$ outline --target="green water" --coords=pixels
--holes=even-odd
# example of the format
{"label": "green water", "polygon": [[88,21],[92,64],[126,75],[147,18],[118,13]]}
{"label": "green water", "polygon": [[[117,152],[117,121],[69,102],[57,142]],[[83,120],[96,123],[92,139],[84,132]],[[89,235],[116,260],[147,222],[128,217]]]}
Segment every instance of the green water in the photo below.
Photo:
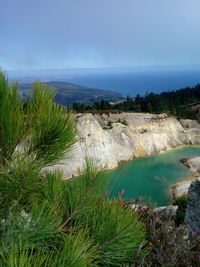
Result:
{"label": "green water", "polygon": [[185,147],[171,150],[164,153],[151,156],[144,158],[136,159],[130,162],[124,164],[112,171],[109,171],[109,184],[108,189],[111,197],[118,196],[118,192],[123,188],[125,191],[124,198],[133,199],[137,198],[138,196],[142,196],[146,202],[150,200],[160,206],[169,204],[171,200],[169,192],[169,189],[171,185],[177,182],[185,179],[191,176],[192,174],[189,169],[180,163],[180,159],[188,157],[200,156],[200,146],[187,146]]}

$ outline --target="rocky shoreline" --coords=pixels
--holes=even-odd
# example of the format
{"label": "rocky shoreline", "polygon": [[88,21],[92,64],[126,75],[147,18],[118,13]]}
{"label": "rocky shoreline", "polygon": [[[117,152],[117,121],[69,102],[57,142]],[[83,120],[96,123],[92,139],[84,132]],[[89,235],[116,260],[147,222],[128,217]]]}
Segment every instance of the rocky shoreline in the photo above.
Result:
{"label": "rocky shoreline", "polygon": [[200,157],[193,157],[191,158],[183,158],[181,161],[182,165],[183,164],[191,170],[195,176],[200,174]]}
{"label": "rocky shoreline", "polygon": [[175,199],[182,196],[186,196],[188,194],[188,190],[190,185],[192,181],[196,180],[200,175],[200,157],[193,157],[191,158],[185,158],[181,159],[181,163],[183,164],[190,169],[193,175],[185,180],[177,183],[172,186],[171,188],[171,192],[173,199]]}

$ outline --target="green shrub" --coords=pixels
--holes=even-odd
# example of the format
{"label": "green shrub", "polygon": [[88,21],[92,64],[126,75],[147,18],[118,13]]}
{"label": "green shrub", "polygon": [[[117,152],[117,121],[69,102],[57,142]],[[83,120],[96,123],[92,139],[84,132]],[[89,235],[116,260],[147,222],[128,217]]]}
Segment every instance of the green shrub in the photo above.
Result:
{"label": "green shrub", "polygon": [[156,212],[155,207],[148,207],[143,210],[138,211],[140,218],[144,223],[146,227],[147,233],[147,239],[148,241],[146,247],[148,254],[145,254],[142,263],[135,266],[168,266],[172,267],[183,266],[200,266],[200,237],[195,231],[192,237],[187,237],[187,226],[184,224],[179,225],[179,226],[174,223],[173,218],[165,218],[161,219],[160,215]]}
{"label": "green shrub", "polygon": [[186,209],[188,204],[188,201],[186,197],[184,196],[182,196],[178,198],[173,202],[173,205],[177,205],[178,207],[175,218],[175,223],[178,225],[182,224],[184,222]]}
{"label": "green shrub", "polygon": [[118,118],[117,122],[122,124],[126,126],[129,124],[127,122],[124,118],[123,120],[119,119]]}
{"label": "green shrub", "polygon": [[113,128],[112,123],[112,121],[108,121],[107,125],[109,129],[112,129]]}
{"label": "green shrub", "polygon": [[122,124],[126,126],[128,125],[127,121],[125,119],[121,121]]}

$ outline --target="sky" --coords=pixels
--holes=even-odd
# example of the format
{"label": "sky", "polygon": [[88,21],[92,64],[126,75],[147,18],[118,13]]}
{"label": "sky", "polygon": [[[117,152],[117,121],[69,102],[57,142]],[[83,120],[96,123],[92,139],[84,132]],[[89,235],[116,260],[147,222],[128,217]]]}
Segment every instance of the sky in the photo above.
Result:
{"label": "sky", "polygon": [[152,66],[163,65],[161,66],[173,65],[186,66],[200,64],[200,0],[194,0],[0,0],[1,11],[0,22],[0,67],[7,70],[61,69],[66,68],[96,68],[128,66],[129,67]]}

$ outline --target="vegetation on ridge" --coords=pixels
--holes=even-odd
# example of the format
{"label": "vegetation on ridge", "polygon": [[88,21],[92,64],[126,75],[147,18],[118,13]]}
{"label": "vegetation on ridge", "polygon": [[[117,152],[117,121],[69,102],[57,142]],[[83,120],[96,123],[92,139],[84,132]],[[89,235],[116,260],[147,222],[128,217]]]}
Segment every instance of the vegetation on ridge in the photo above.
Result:
{"label": "vegetation on ridge", "polygon": [[148,93],[143,97],[137,95],[134,99],[129,97],[124,101],[119,101],[119,103],[111,104],[107,101],[102,100],[100,103],[96,102],[93,105],[87,106],[82,103],[73,103],[72,108],[79,112],[91,111],[91,112],[107,110],[118,111],[123,111],[128,112],[126,111],[139,112],[146,112],[159,114],[160,113],[169,113],[178,117],[191,117],[191,115],[186,108],[187,105],[196,102],[200,102],[200,86],[199,84],[192,88],[189,87],[175,91],[163,92],[159,94],[152,93]]}

